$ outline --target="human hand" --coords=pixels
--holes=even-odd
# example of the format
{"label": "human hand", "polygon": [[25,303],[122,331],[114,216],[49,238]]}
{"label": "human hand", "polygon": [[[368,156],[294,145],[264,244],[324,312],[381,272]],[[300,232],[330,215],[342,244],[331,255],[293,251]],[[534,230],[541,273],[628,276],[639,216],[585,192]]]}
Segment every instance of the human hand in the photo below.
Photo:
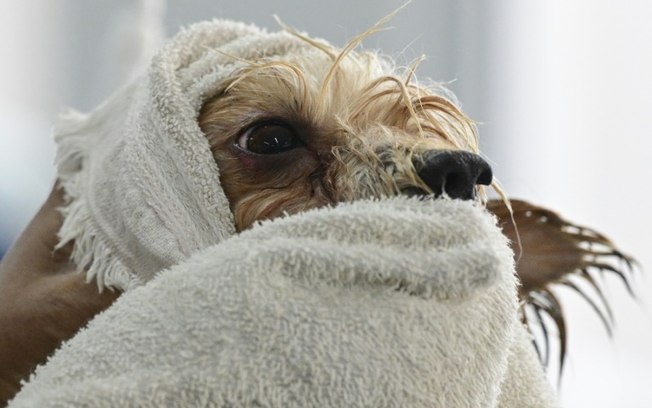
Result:
{"label": "human hand", "polygon": [[63,341],[71,337],[97,313],[107,308],[119,296],[118,292],[105,291],[100,294],[95,284],[86,282],[85,274],[77,272],[77,267],[70,259],[71,243],[62,248],[54,250],[59,241],[57,234],[63,221],[59,208],[63,205],[63,191],[57,183],[39,211],[0,263],[0,407],[20,389],[20,381],[28,376],[38,364],[42,363]]}

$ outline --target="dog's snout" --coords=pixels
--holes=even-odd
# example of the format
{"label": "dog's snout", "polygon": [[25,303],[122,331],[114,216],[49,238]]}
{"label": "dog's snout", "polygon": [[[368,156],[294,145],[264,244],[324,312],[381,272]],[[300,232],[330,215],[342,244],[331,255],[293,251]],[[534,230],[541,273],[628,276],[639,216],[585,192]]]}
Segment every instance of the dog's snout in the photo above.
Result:
{"label": "dog's snout", "polygon": [[441,150],[429,152],[415,159],[414,164],[419,176],[433,191],[437,196],[446,193],[450,198],[465,199],[474,199],[476,184],[487,185],[491,184],[493,178],[492,169],[486,161],[476,154],[464,151]]}

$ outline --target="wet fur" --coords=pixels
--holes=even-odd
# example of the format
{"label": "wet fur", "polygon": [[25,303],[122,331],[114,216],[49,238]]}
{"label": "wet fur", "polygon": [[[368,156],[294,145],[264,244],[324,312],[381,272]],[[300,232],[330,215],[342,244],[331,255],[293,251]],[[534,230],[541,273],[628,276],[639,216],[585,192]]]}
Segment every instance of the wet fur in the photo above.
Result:
{"label": "wet fur", "polygon": [[[238,231],[247,228],[255,221],[344,201],[398,194],[412,187],[429,193],[429,187],[418,177],[412,159],[430,150],[463,150],[478,153],[475,125],[444,93],[441,87],[422,87],[410,81],[412,72],[408,69],[403,76],[392,75],[391,63],[373,53],[358,53],[351,51],[342,59],[324,53],[307,52],[305,58],[297,57],[281,61],[267,60],[251,61],[248,66],[224,80],[215,96],[204,105],[199,117],[200,126],[207,136],[220,171],[221,184],[230,202]],[[255,155],[234,147],[238,136],[252,125],[270,119],[285,121],[297,132],[305,146],[276,155]]]}

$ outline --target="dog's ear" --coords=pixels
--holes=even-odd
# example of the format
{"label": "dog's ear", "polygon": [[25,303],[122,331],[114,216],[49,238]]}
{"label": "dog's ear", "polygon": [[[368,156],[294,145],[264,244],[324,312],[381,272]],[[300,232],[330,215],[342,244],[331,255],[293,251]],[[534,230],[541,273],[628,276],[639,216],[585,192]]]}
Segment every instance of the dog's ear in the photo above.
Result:
{"label": "dog's ear", "polygon": [[505,235],[512,241],[516,259],[516,271],[521,283],[519,295],[522,304],[521,317],[530,329],[537,325],[542,335],[545,350],[542,354],[540,345],[535,340],[535,346],[542,361],[547,365],[549,360],[549,328],[546,322],[554,321],[559,337],[559,369],[561,373],[566,353],[566,341],[567,331],[562,307],[554,291],[555,284],[566,286],[584,298],[596,312],[610,335],[613,324],[613,318],[610,307],[601,287],[596,280],[595,275],[607,272],[619,276],[630,294],[634,295],[630,285],[630,274],[633,270],[634,260],[620,251],[616,247],[608,238],[592,229],[576,225],[564,219],[553,211],[519,200],[511,200],[513,216],[502,200],[490,200],[487,204],[487,209],[496,215]]}

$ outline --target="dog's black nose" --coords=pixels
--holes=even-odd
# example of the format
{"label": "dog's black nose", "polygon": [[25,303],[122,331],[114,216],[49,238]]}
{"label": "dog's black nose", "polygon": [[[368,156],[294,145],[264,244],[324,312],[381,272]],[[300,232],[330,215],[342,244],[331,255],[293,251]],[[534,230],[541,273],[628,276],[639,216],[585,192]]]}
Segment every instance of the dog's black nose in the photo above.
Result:
{"label": "dog's black nose", "polygon": [[486,185],[491,184],[493,177],[492,170],[488,163],[478,155],[464,151],[442,150],[433,150],[414,159],[414,164],[420,178],[432,189],[436,196],[446,193],[450,198],[465,199],[472,199],[475,195],[475,186],[479,184]]}

